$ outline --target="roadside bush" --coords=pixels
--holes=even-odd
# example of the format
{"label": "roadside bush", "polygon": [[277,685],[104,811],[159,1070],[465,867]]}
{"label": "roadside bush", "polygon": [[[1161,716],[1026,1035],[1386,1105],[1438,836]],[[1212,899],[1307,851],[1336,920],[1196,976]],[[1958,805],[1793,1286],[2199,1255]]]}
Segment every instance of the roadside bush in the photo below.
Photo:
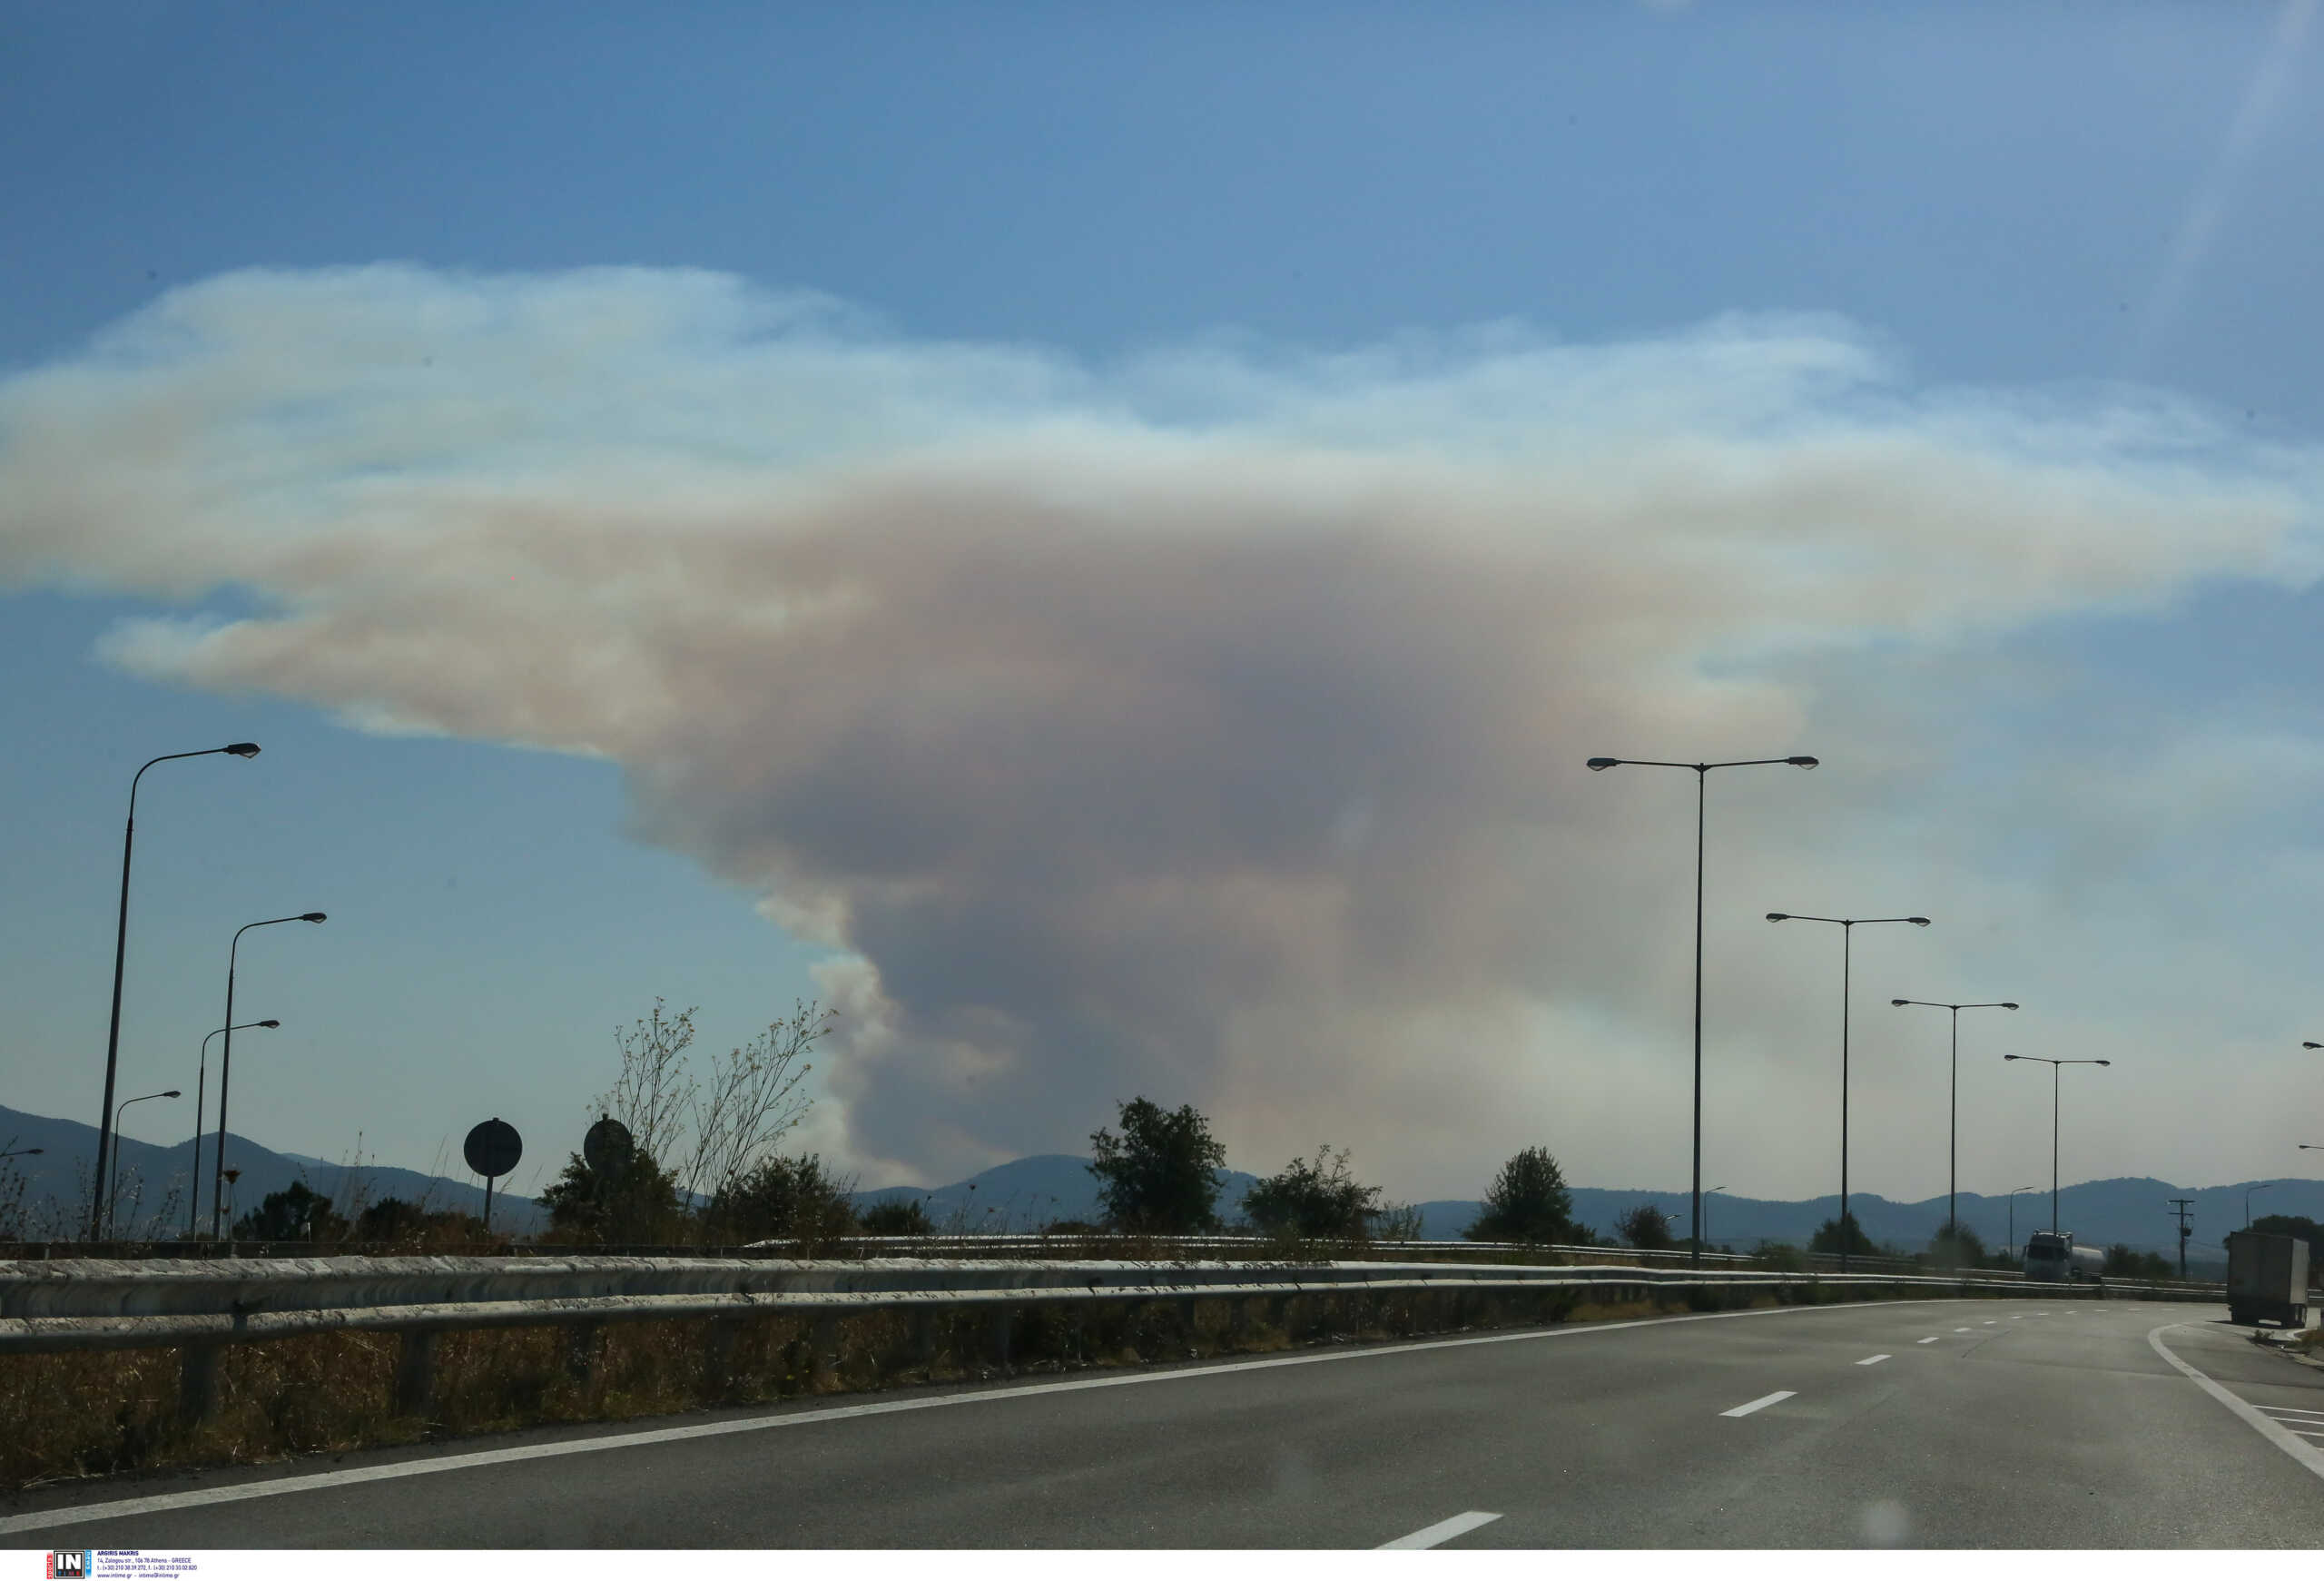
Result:
{"label": "roadside bush", "polygon": [[[704,1210],[704,1220],[714,1242],[792,1238],[812,1243],[846,1236],[856,1229],[857,1218],[847,1198],[852,1183],[829,1175],[817,1154],[796,1157],[770,1157],[756,1163],[714,1197]],[[927,1221],[916,1200],[906,1204],[924,1228]],[[924,1233],[926,1228],[887,1232]]]}
{"label": "roadside bush", "polygon": [[1361,1185],[1351,1174],[1348,1150],[1334,1151],[1327,1143],[1318,1149],[1312,1162],[1295,1157],[1284,1171],[1249,1188],[1242,1210],[1254,1226],[1265,1233],[1314,1240],[1356,1240],[1365,1238],[1371,1218],[1377,1212],[1381,1188]]}
{"label": "roadside bush", "polygon": [[1471,1240],[1507,1240],[1548,1244],[1567,1241],[1574,1236],[1571,1191],[1562,1179],[1561,1170],[1545,1147],[1525,1148],[1503,1164],[1485,1193],[1482,1213],[1463,1233]]}
{"label": "roadside bush", "polygon": [[1964,1225],[1956,1229],[1941,1228],[1932,1239],[1927,1256],[1932,1266],[1946,1269],[1975,1269],[1984,1265],[1987,1253],[1982,1240],[1973,1229]]}
{"label": "roadside bush", "polygon": [[1211,1134],[1206,1119],[1188,1104],[1172,1112],[1141,1096],[1119,1107],[1119,1136],[1103,1127],[1090,1136],[1095,1159],[1088,1168],[1098,1180],[1100,1203],[1109,1229],[1154,1235],[1198,1233],[1220,1228],[1216,1206],[1226,1152]]}
{"label": "roadside bush", "polygon": [[884,1201],[863,1210],[860,1216],[862,1231],[868,1235],[923,1236],[932,1234],[934,1227],[919,1199],[907,1198]]}
{"label": "roadside bush", "polygon": [[1616,1229],[1630,1248],[1644,1250],[1662,1250],[1671,1249],[1673,1242],[1669,1230],[1670,1220],[1658,1206],[1649,1203],[1639,1205],[1620,1214],[1616,1220]]}
{"label": "roadside bush", "polygon": [[303,1240],[327,1242],[341,1240],[348,1227],[346,1220],[332,1210],[330,1199],[315,1192],[300,1180],[281,1191],[267,1194],[259,1208],[235,1220],[231,1231],[235,1239],[276,1241]]}
{"label": "roadside bush", "polygon": [[1808,1250],[1813,1252],[1856,1255],[1875,1255],[1880,1250],[1864,1231],[1851,1211],[1841,1219],[1827,1220],[1821,1224],[1810,1240]]}

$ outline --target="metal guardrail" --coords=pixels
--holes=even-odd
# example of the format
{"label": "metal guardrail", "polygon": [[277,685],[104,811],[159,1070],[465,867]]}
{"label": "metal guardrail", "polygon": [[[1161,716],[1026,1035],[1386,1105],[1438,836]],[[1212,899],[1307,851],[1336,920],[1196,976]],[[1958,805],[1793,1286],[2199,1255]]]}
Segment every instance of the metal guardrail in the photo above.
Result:
{"label": "metal guardrail", "polygon": [[63,1260],[0,1263],[0,1354],[173,1347],[181,1352],[181,1414],[196,1420],[212,1408],[216,1359],[223,1346],[322,1331],[385,1331],[403,1336],[395,1390],[399,1409],[423,1410],[432,1388],[434,1338],[444,1331],[515,1327],[568,1329],[578,1377],[593,1365],[596,1333],[604,1322],[712,1318],[705,1372],[722,1373],[738,1322],[748,1317],[811,1317],[825,1335],[842,1316],[881,1311],[914,1313],[921,1334],[933,1314],[982,1309],[991,1319],[993,1346],[1006,1366],[1010,1313],[1019,1309],[1103,1302],[1229,1300],[1232,1322],[1244,1322],[1249,1301],[1432,1292],[1464,1297],[1588,1288],[1614,1300],[1644,1299],[1656,1290],[1883,1289],[2083,1299],[2116,1292],[2214,1299],[2213,1292],[2150,1286],[2039,1285],[2011,1278],[1724,1270],[1708,1272],[1617,1264],[1573,1266],[1428,1262],[1040,1261],[892,1258],[844,1261],[774,1259],[350,1257],[123,1261]]}

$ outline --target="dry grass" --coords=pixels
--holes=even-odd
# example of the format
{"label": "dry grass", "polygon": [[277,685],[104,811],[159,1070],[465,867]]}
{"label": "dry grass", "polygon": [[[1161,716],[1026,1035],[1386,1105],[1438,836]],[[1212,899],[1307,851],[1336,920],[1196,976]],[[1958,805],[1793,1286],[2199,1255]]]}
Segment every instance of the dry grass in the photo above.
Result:
{"label": "dry grass", "polygon": [[[230,1347],[219,1358],[217,1410],[192,1430],[176,1422],[179,1367],[174,1351],[123,1351],[0,1358],[0,1485],[11,1488],[135,1469],[252,1463],[562,1422],[632,1419],[725,1403],[763,1403],[804,1395],[985,1379],[1001,1375],[989,1312],[930,1312],[925,1331],[904,1313],[869,1313],[818,1328],[812,1319],[753,1319],[738,1324],[723,1378],[709,1375],[709,1319],[606,1324],[598,1334],[593,1368],[576,1368],[571,1330],[535,1328],[447,1333],[437,1341],[435,1404],[425,1418],[397,1414],[389,1404],[399,1339],[392,1335],[331,1333]],[[1468,1329],[1638,1318],[1689,1309],[1685,1300],[1585,1303],[1563,1292],[1302,1296],[1247,1309],[1241,1321],[1225,1299],[1020,1309],[1013,1315],[1009,1371],[1053,1373]],[[1772,1295],[1737,1295],[1728,1305],[1775,1305]]]}

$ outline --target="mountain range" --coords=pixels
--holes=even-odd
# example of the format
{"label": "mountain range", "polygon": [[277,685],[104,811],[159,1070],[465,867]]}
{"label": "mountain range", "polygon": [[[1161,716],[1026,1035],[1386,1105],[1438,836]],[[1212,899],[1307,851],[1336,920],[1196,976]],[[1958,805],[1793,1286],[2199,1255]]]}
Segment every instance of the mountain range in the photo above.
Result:
{"label": "mountain range", "polygon": [[[2222,1234],[2245,1222],[2245,1210],[2324,1219],[2324,1181],[2290,1179],[2189,1189],[2149,1177],[2080,1181],[2059,1191],[2057,1221],[2084,1244],[2116,1244],[2175,1255],[2175,1225],[2168,1199],[2192,1198],[2190,1268],[2223,1261]],[[1015,1160],[944,1187],[886,1187],[851,1193],[858,1206],[898,1199],[919,1199],[940,1230],[972,1232],[1025,1231],[1061,1220],[1093,1221],[1098,1217],[1097,1184],[1083,1156],[1045,1153]],[[250,1139],[230,1134],[229,1161],[241,1171],[233,1200],[243,1210],[300,1180],[341,1206],[394,1196],[438,1208],[480,1212],[484,1195],[477,1180],[270,1150]],[[41,1147],[43,1155],[8,1161],[26,1180],[25,1202],[34,1219],[72,1237],[87,1200],[81,1181],[94,1153],[95,1130],[86,1124],[0,1107],[0,1150]],[[1745,1250],[1766,1240],[1801,1245],[1838,1210],[1836,1194],[1796,1201],[1747,1198],[1721,1191],[1708,1198],[1709,1240]],[[178,1194],[163,1230],[182,1230],[192,1142],[163,1147],[122,1137],[120,1227],[140,1227],[174,1188]],[[1871,1193],[1851,1193],[1851,1207],[1866,1232],[1877,1242],[1907,1250],[1922,1249],[1945,1220],[1945,1197],[1899,1202]],[[1965,1191],[1958,1198],[1960,1220],[1995,1250],[2050,1223],[2051,1203],[2046,1191],[2020,1193],[2012,1210],[2008,1199]],[[1610,1235],[1619,1214],[1650,1202],[1677,1216],[1687,1212],[1687,1191],[1579,1187],[1572,1189],[1575,1220],[1601,1235]],[[1418,1202],[1423,1239],[1455,1239],[1477,1219],[1482,1204],[1467,1199]],[[495,1191],[495,1225],[523,1234],[543,1227],[546,1212],[530,1198]],[[1226,1170],[1218,1205],[1231,1222],[1256,1175]],[[205,1140],[203,1173],[211,1172]]]}

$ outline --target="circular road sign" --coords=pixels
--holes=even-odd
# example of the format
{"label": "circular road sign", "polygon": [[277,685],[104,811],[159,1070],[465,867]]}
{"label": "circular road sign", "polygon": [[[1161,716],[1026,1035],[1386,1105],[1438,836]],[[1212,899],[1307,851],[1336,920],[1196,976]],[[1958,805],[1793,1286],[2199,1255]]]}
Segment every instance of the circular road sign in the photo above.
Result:
{"label": "circular road sign", "polygon": [[472,1172],[488,1178],[503,1176],[513,1171],[522,1154],[521,1138],[514,1127],[496,1117],[474,1126],[464,1141],[464,1156]]}
{"label": "circular road sign", "polygon": [[617,1173],[630,1157],[634,1148],[633,1135],[622,1122],[602,1115],[586,1131],[583,1143],[584,1159],[592,1171],[600,1175]]}

